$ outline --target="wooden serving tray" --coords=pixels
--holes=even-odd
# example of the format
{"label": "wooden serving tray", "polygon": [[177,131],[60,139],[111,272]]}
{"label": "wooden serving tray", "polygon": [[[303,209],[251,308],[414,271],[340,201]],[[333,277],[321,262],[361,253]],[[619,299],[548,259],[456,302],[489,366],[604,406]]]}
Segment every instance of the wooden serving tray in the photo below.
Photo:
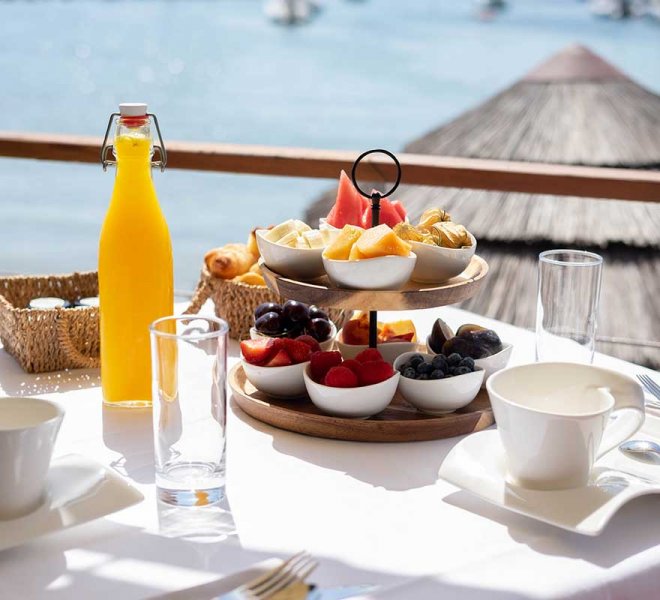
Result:
{"label": "wooden serving tray", "polygon": [[269,288],[282,297],[301,300],[309,304],[349,310],[358,308],[362,310],[400,310],[430,308],[458,303],[471,297],[479,290],[488,272],[488,266],[485,260],[475,254],[467,267],[461,274],[441,284],[421,284],[410,281],[401,290],[356,290],[335,287],[326,276],[310,281],[299,281],[287,278],[271,270],[260,260],[260,265],[262,273]]}
{"label": "wooden serving tray", "polygon": [[443,416],[424,415],[407,403],[398,393],[390,405],[381,413],[368,419],[350,419],[326,415],[316,408],[308,398],[292,399],[275,399],[257,390],[247,379],[242,365],[238,364],[230,371],[229,380],[235,403],[250,416],[260,421],[279,428],[316,437],[353,441],[376,442],[403,442],[437,440],[467,434],[485,429],[494,423],[494,417],[486,391],[482,389],[472,403],[456,412]]}

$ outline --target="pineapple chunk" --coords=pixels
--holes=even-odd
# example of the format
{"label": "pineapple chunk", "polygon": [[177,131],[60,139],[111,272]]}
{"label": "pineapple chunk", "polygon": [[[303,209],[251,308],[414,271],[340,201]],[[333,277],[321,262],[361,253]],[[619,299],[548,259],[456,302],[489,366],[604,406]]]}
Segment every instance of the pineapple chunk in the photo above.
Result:
{"label": "pineapple chunk", "polygon": [[321,232],[318,230],[310,230],[302,232],[302,237],[307,243],[309,248],[317,249],[325,247],[325,242]]}
{"label": "pineapple chunk", "polygon": [[366,258],[360,251],[358,247],[357,243],[353,245],[349,254],[348,260],[360,260]]}
{"label": "pineapple chunk", "polygon": [[371,258],[390,255],[409,256],[412,248],[411,244],[405,241],[400,239],[388,225],[384,224],[365,231],[356,243],[356,245],[363,258]]}
{"label": "pineapple chunk", "polygon": [[312,228],[308,225],[302,221],[298,220],[294,220],[293,223],[295,229],[300,233],[302,233],[306,231],[310,231]]}
{"label": "pineapple chunk", "polygon": [[299,236],[298,232],[294,230],[288,233],[278,240],[276,243],[280,245],[292,247],[296,247],[296,244]]}
{"label": "pineapple chunk", "polygon": [[360,238],[364,234],[364,230],[360,227],[352,225],[345,225],[336,238],[324,251],[323,257],[334,260],[348,260],[353,246]]}

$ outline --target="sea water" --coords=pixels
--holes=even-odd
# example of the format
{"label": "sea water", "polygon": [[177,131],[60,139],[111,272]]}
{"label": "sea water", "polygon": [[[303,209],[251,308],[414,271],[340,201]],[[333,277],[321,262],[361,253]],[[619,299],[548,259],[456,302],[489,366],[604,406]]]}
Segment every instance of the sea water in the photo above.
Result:
{"label": "sea water", "polygon": [[[473,1],[439,0],[327,0],[316,20],[302,27],[281,27],[267,20],[259,0],[82,0],[0,2],[0,129],[102,135],[109,115],[120,101],[146,101],[159,118],[165,139],[362,150],[378,146],[400,151],[403,145],[510,85],[539,62],[573,42],[586,44],[655,92],[660,91],[660,26],[649,21],[612,22],[591,17],[586,3],[575,0],[510,0],[508,10],[489,22],[477,21]],[[113,172],[103,173],[100,166],[0,158],[0,272],[47,273],[96,268],[99,231],[113,185]],[[193,288],[205,250],[232,241],[245,241],[250,228],[301,216],[306,206],[333,183],[325,180],[248,176],[169,170],[153,174],[173,239],[177,287]]]}

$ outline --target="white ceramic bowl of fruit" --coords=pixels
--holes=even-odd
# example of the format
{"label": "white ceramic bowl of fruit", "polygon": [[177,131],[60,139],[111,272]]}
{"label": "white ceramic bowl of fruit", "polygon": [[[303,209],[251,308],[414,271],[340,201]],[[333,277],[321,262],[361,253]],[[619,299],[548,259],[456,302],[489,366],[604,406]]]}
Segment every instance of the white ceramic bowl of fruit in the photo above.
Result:
{"label": "white ceramic bowl of fruit", "polygon": [[294,279],[308,280],[317,278],[325,274],[322,257],[322,253],[325,247],[334,237],[336,233],[329,230],[313,230],[302,221],[290,220],[276,226],[272,230],[262,229],[256,231],[257,244],[264,263],[267,267],[281,275]]}
{"label": "white ceramic bowl of fruit", "polygon": [[331,350],[337,333],[336,327],[325,312],[317,307],[290,300],[282,304],[269,302],[259,305],[255,310],[254,314],[255,324],[250,330],[250,339],[256,339],[265,337],[272,338],[298,337],[300,335],[309,335],[319,343],[321,350]]}
{"label": "white ceramic bowl of fruit", "polygon": [[318,344],[313,345],[314,340],[271,338],[261,338],[256,340],[246,340],[241,342],[242,364],[247,378],[252,385],[260,391],[270,396],[286,398],[297,398],[305,395],[306,389],[304,378],[304,371],[309,362],[312,353],[319,350]]}
{"label": "white ceramic bowl of fruit", "polygon": [[[398,387],[400,393],[406,400],[421,412],[432,415],[441,415],[453,412],[470,404],[478,394],[484,378],[484,369],[474,366],[464,366],[458,374],[444,373],[449,369],[435,368],[440,366],[440,359],[438,355],[423,354],[415,352],[411,352],[402,355],[395,360],[394,367],[401,375]],[[433,374],[439,371],[443,373],[443,378],[431,378],[438,376]],[[424,371],[417,365],[421,364],[428,365]],[[408,376],[409,369],[413,369],[414,375]],[[419,380],[420,375],[425,378]],[[457,363],[456,368],[460,368]]]}
{"label": "white ceramic bowl of fruit", "polygon": [[414,268],[416,260],[416,254],[412,253],[408,256],[386,256],[357,260],[334,260],[323,257],[323,263],[325,270],[333,284],[339,287],[362,290],[396,290],[402,288],[409,280]]}
{"label": "white ceramic bowl of fruit", "polygon": [[485,373],[482,387],[485,387],[486,380],[493,374],[507,366],[513,350],[513,344],[502,342],[495,331],[473,324],[466,324],[459,327],[455,335],[449,326],[441,319],[437,319],[433,326],[431,334],[427,337],[426,346],[429,353],[436,354],[449,354],[454,351],[473,358],[477,367],[483,368]]}
{"label": "white ceramic bowl of fruit", "polygon": [[431,284],[444,282],[460,274],[466,269],[475,253],[477,244],[476,238],[468,232],[471,242],[471,246],[459,248],[447,248],[416,241],[411,242],[413,251],[418,257],[411,277],[414,282]]}
{"label": "white ceramic bowl of fruit", "polygon": [[[378,349],[381,353],[384,360],[391,364],[403,353],[414,351],[417,346],[416,328],[411,320],[403,320],[388,323],[378,323]],[[336,337],[337,347],[345,359],[352,359],[369,347],[368,343],[369,327],[369,318],[368,313],[362,313],[346,322],[344,326],[338,333]]]}
{"label": "white ceramic bowl of fruit", "polygon": [[[314,354],[310,362],[305,368],[303,374],[307,392],[313,404],[322,412],[335,416],[347,418],[364,419],[380,413],[390,404],[396,392],[400,374],[392,369],[391,365],[382,360],[382,356],[374,350],[368,350],[378,354],[377,360],[368,360],[360,361],[360,356],[352,360],[342,360],[339,352],[326,352]],[[320,367],[321,361],[330,361]]]}

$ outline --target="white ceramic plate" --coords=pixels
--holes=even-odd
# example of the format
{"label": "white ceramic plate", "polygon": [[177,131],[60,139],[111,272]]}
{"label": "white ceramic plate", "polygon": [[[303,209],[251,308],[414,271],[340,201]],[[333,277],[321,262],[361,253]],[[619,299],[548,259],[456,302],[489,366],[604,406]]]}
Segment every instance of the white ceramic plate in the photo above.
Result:
{"label": "white ceramic plate", "polygon": [[[497,430],[487,430],[470,435],[458,443],[447,456],[440,467],[439,476],[456,486],[498,506],[543,522],[580,534],[592,536],[599,535],[618,509],[630,500],[643,495],[660,493],[660,471],[657,464],[649,464],[627,457],[617,449],[608,453],[595,464],[588,486],[564,490],[544,491],[527,489],[507,483],[504,453]],[[660,418],[647,416],[646,422],[634,439],[650,439],[660,442]]]}
{"label": "white ceramic plate", "polygon": [[20,545],[46,534],[91,521],[131,506],[143,500],[143,495],[113,470],[83,456],[73,454],[52,459],[48,477],[48,497],[41,507],[27,515],[16,519],[0,521],[0,551]]}

